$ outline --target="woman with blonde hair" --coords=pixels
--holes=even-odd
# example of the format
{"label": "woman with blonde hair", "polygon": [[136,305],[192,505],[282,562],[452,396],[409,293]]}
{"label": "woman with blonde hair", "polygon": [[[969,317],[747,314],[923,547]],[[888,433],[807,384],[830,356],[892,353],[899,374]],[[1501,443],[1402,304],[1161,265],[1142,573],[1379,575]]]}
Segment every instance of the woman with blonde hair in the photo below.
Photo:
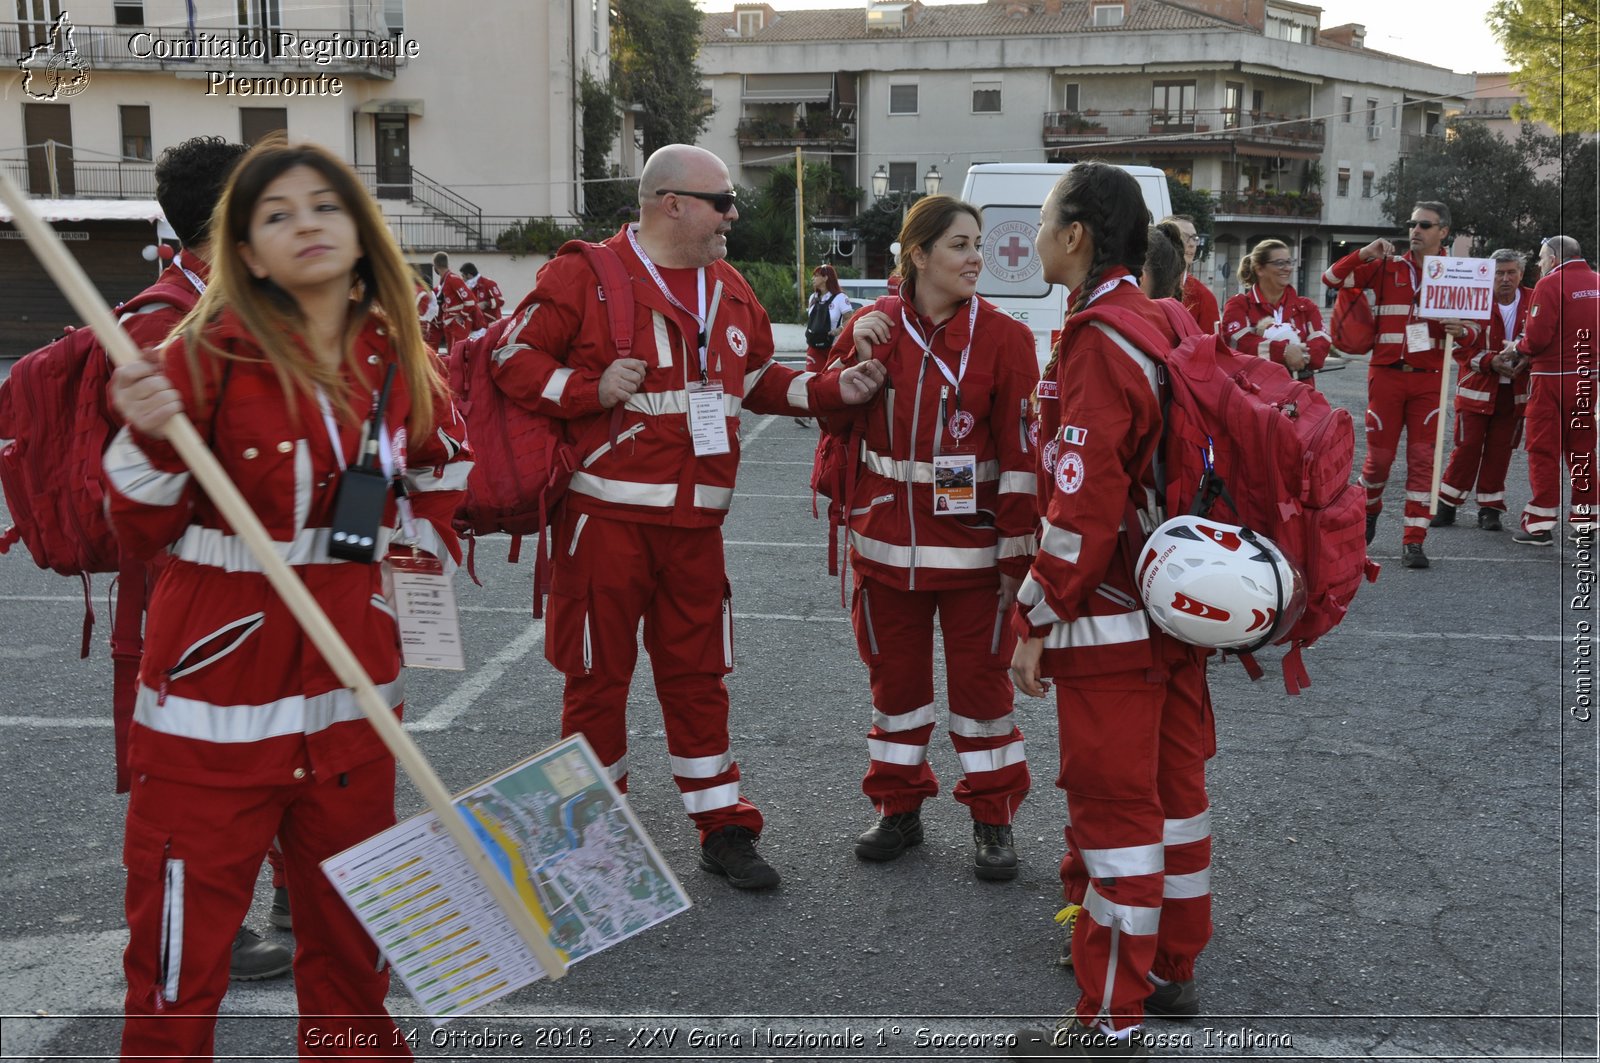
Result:
{"label": "woman with blonde hair", "polygon": [[924,839],[919,807],[939,789],[926,755],[936,720],[933,681],[934,626],[936,617],[944,643],[949,706],[948,729],[964,775],[952,793],[972,814],[976,877],[1004,881],[1018,874],[1011,819],[1028,791],[1030,780],[1006,669],[1012,641],[1004,619],[1036,541],[1029,400],[1039,376],[1029,329],[978,296],[980,215],[978,209],[951,196],[921,198],[910,211],[900,234],[899,299],[890,312],[875,309],[852,318],[834,344],[831,357],[852,363],[860,356],[881,360],[888,378],[879,396],[857,413],[825,418],[824,430],[861,437],[855,493],[848,501],[850,559],[855,568],[854,623],[859,653],[868,668],[873,707],[863,790],[878,812],[877,822],[854,841],[857,856],[870,861],[891,861]]}
{"label": "woman with blonde hair", "polygon": [[[383,1008],[389,979],[376,946],[325,878],[318,863],[394,823],[395,762],[358,705],[294,620],[237,534],[193,481],[166,436],[171,416],[185,412],[398,715],[403,699],[398,631],[378,562],[398,554],[426,553],[450,565],[459,553],[449,524],[468,470],[460,421],[420,334],[411,275],[378,211],[349,167],[319,146],[272,140],[254,147],[235,171],[213,217],[211,285],[154,364],[124,365],[113,374],[110,397],[127,424],[105,453],[110,512],[123,548],[133,555],[171,554],[152,593],[130,749],[133,773],[123,855],[128,873],[124,1057],[210,1058],[217,1010],[228,983],[228,948],[252,900],[257,868],[274,836],[283,850],[298,947],[294,961],[302,1055],[409,1056],[404,1038]],[[382,506],[337,529],[331,526],[341,485],[364,458],[381,468]]]}
{"label": "woman with blonde hair", "polygon": [[1227,301],[1222,318],[1222,335],[1226,343],[1243,354],[1268,358],[1282,365],[1299,379],[1310,381],[1326,360],[1332,340],[1324,328],[1320,311],[1313,301],[1298,294],[1290,283],[1294,266],[1294,256],[1285,242],[1269,238],[1258,243],[1240,262],[1238,277],[1245,290]]}

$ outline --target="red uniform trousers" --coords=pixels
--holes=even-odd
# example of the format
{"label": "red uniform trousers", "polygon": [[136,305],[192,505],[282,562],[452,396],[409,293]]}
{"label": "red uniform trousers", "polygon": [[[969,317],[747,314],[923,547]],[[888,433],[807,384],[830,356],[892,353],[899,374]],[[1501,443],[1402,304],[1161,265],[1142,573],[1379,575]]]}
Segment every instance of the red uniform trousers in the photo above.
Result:
{"label": "red uniform trousers", "polygon": [[1595,381],[1574,373],[1559,375],[1533,375],[1526,409],[1528,465],[1532,496],[1521,517],[1522,528],[1531,532],[1554,530],[1559,520],[1562,492],[1562,471],[1570,484],[1569,524],[1589,528],[1596,524],[1596,472]]}
{"label": "red uniform trousers", "polygon": [[740,770],[731,756],[728,731],[729,699],[723,677],[732,670],[732,604],[719,527],[683,528],[630,522],[577,513],[567,506],[557,526],[546,632],[546,658],[567,676],[562,710],[562,736],[583,733],[621,791],[628,790],[626,704],[637,655],[640,620],[662,711],[673,775],[689,815],[704,836],[725,826],[738,825],[759,833],[764,822],[759,810],[739,793]]}
{"label": "red uniform trousers", "polygon": [[1394,367],[1376,366],[1368,368],[1369,402],[1365,415],[1366,449],[1360,480],[1367,494],[1366,512],[1371,516],[1383,511],[1382,496],[1398,449],[1401,430],[1406,432],[1406,473],[1403,544],[1420,544],[1425,540],[1428,526],[1440,382],[1438,371],[1404,372],[1397,363]]}
{"label": "red uniform trousers", "polygon": [[395,762],[381,758],[332,779],[314,779],[290,786],[219,788],[139,775],[132,780],[123,859],[128,871],[126,910],[131,936],[123,959],[128,986],[122,1057],[211,1059],[217,1010],[228,984],[231,945],[250,905],[261,864],[275,835],[281,843],[295,923],[294,983],[298,1001],[300,1058],[410,1059],[404,1038],[383,1007],[390,980],[376,946],[324,875],[320,861],[394,824]]}
{"label": "red uniform trousers", "polygon": [[1108,1020],[1117,1030],[1142,1022],[1151,973],[1168,981],[1192,980],[1196,959],[1211,937],[1209,801],[1205,789],[1205,761],[1216,752],[1214,724],[1202,657],[1193,649],[1161,638],[1167,673],[1139,672],[1056,679],[1062,769],[1057,784],[1068,797],[1067,855],[1061,869],[1066,900],[1084,905],[1071,944],[1075,974],[1082,991],[1076,1014],[1085,1024]]}
{"label": "red uniform trousers", "polygon": [[933,622],[937,613],[945,650],[950,736],[965,776],[952,793],[979,823],[1009,824],[1031,785],[1022,736],[1013,719],[1013,689],[1007,672],[1016,637],[997,608],[998,574],[990,585],[954,590],[904,591],[857,573],[852,615],[860,655],[868,667],[874,711],[868,737],[869,765],[861,788],[882,816],[912,811],[939,791],[935,774],[927,762],[927,748],[935,722],[933,678]]}
{"label": "red uniform trousers", "polygon": [[1443,502],[1456,507],[1464,505],[1469,495],[1474,495],[1480,509],[1505,511],[1505,480],[1511,457],[1519,439],[1522,418],[1516,410],[1513,385],[1502,383],[1496,387],[1495,409],[1492,414],[1457,410],[1453,449],[1441,481],[1440,496]]}

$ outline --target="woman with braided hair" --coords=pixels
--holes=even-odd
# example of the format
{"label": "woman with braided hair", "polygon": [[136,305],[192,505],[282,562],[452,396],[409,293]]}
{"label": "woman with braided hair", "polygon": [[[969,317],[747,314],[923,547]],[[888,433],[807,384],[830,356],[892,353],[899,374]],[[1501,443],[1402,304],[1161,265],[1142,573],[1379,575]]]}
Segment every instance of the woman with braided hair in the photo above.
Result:
{"label": "woman with braided hair", "polygon": [[1136,180],[1117,166],[1077,164],[1059,181],[1043,208],[1037,242],[1044,278],[1068,286],[1070,312],[1040,388],[1039,550],[1018,594],[1011,622],[1019,640],[1012,664],[1013,681],[1024,694],[1042,698],[1055,678],[1061,769],[1057,784],[1067,795],[1069,818],[1062,871],[1072,961],[1082,996],[1055,1032],[1021,1031],[1014,1055],[1122,1059],[1145,1057],[1138,1030],[1146,1012],[1184,1019],[1198,1014],[1193,962],[1210,937],[1208,805],[1203,766],[1215,746],[1202,651],[1177,642],[1146,623],[1132,572],[1148,530],[1160,522],[1152,464],[1163,430],[1154,363],[1103,318],[1135,319],[1172,343],[1177,342],[1165,312],[1140,291],[1137,280],[1147,254],[1149,217]]}

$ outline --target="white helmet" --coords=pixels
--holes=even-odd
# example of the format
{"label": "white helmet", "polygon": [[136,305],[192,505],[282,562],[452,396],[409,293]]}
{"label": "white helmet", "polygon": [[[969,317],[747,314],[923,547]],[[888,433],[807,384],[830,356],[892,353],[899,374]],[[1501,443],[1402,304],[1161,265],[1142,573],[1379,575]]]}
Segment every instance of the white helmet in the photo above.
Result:
{"label": "white helmet", "polygon": [[1307,600],[1303,575],[1269,539],[1236,525],[1187,515],[1168,520],[1151,534],[1137,569],[1138,587],[1148,615],[1164,632],[1185,643],[1222,650],[1251,652],[1285,635],[1302,614]]}

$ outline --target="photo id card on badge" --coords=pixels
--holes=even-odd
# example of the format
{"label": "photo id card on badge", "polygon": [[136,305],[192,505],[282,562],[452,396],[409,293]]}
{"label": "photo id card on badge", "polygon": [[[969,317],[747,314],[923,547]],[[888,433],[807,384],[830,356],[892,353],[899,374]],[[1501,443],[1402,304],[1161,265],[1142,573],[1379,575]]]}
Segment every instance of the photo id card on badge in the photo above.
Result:
{"label": "photo id card on badge", "polygon": [[1406,325],[1406,340],[1408,353],[1420,353],[1428,351],[1432,345],[1428,324],[1424,322],[1417,322]]}
{"label": "photo id card on badge", "polygon": [[408,667],[464,671],[465,663],[456,601],[451,582],[437,558],[400,556],[384,561],[385,591],[396,612],[404,664]]}
{"label": "photo id card on badge", "polygon": [[724,402],[724,392],[721,383],[691,383],[688,388],[690,429],[695,456],[708,456],[730,453],[730,448]]}
{"label": "photo id card on badge", "polygon": [[976,513],[976,455],[935,455],[934,460],[934,512],[936,516],[967,514]]}

